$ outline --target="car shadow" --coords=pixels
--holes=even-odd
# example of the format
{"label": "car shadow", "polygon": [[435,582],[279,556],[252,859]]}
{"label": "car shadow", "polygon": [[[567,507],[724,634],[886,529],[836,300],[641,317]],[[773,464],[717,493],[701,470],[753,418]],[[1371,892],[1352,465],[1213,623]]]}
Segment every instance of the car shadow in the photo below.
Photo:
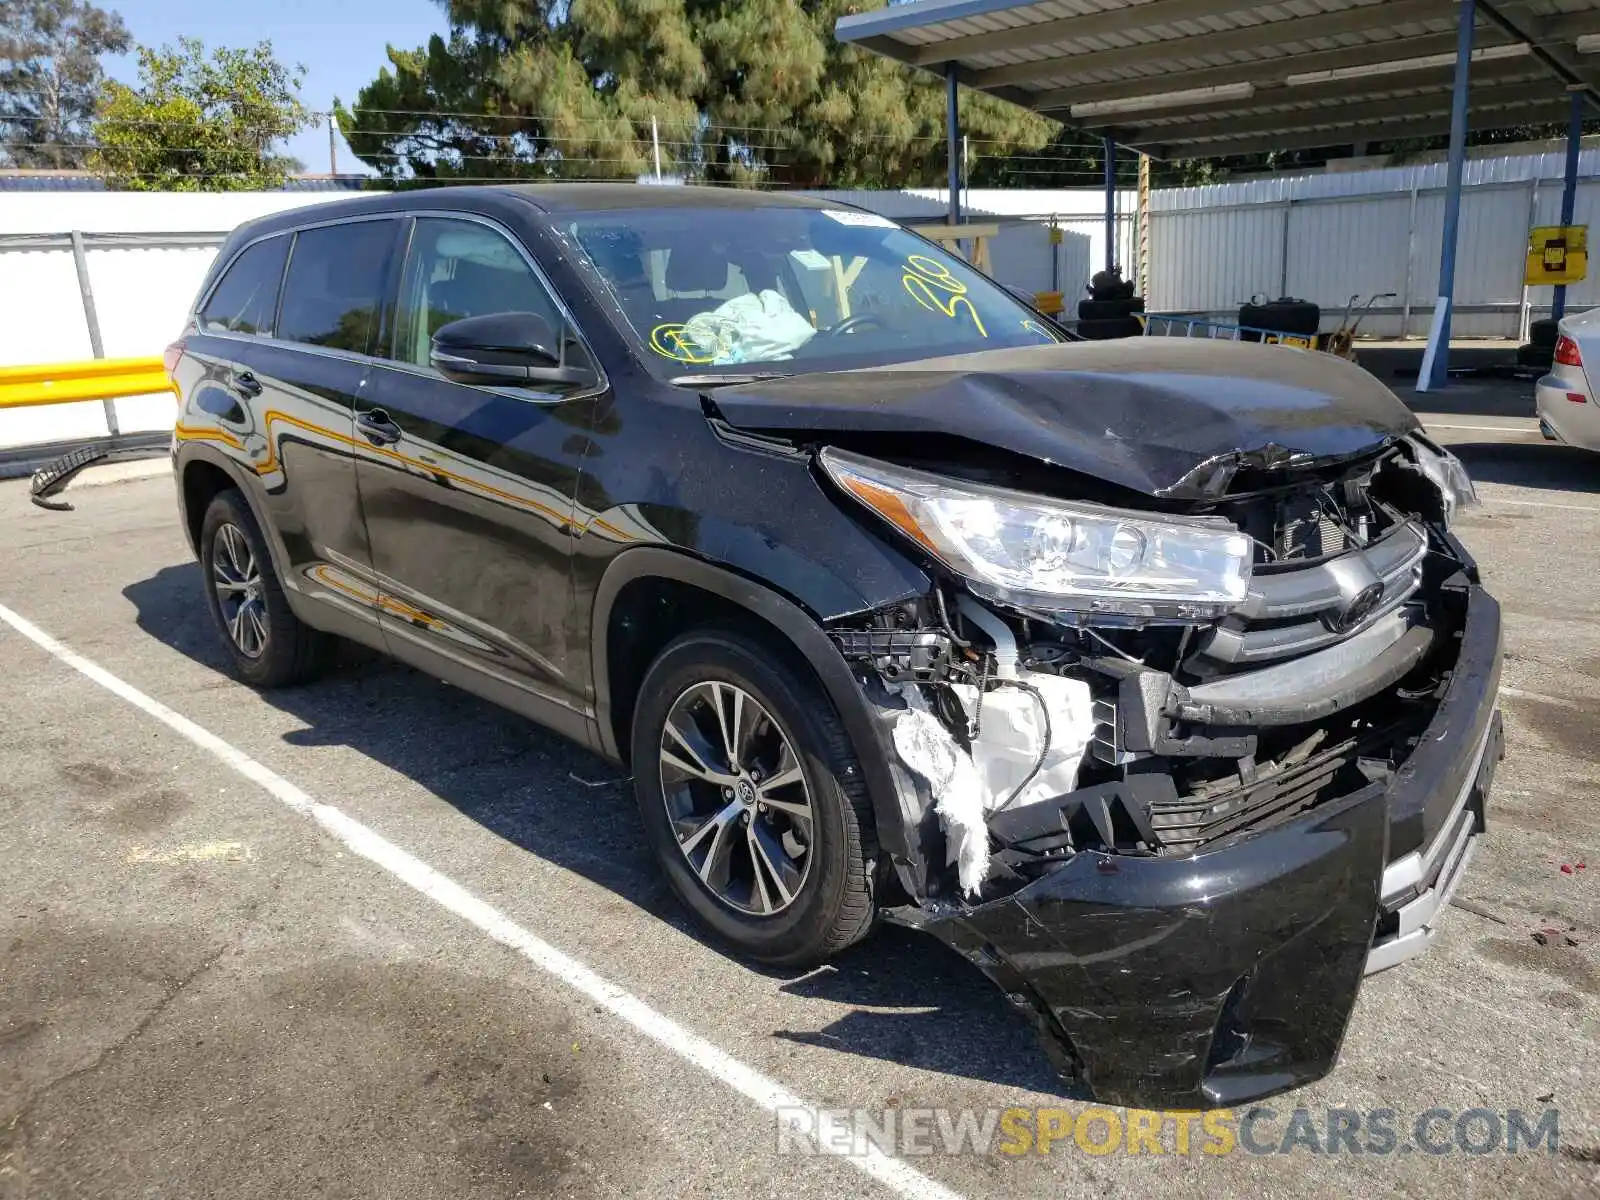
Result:
{"label": "car shadow", "polygon": [[[671,895],[644,846],[631,786],[615,767],[533,723],[375,653],[351,646],[330,674],[310,685],[258,693],[304,725],[284,738],[296,748],[346,747],[416,783],[508,843],[602,885],[618,897],[725,954],[702,936]],[[873,936],[823,967],[801,973],[745,963],[786,993],[828,1000],[852,1011],[819,1029],[774,1029],[774,1038],[1011,1087],[1059,1094],[1064,1090],[1030,1031],[977,969],[930,936],[887,924]],[[228,662],[206,612],[197,602],[205,583],[197,563],[170,566],[123,589],[142,632],[224,676]]]}
{"label": "car shadow", "polygon": [[1600,454],[1554,443],[1452,442],[1445,447],[1462,460],[1473,480],[1535,489],[1592,494],[1600,493]]}

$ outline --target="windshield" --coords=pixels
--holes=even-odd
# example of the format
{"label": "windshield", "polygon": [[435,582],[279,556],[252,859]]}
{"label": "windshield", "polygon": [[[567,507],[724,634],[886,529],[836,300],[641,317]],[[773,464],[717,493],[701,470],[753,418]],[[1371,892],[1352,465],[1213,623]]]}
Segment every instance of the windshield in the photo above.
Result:
{"label": "windshield", "polygon": [[621,211],[574,215],[566,226],[614,296],[651,363],[671,375],[761,366],[779,374],[1066,340],[1009,293],[956,257],[874,214],[841,209],[708,207]]}

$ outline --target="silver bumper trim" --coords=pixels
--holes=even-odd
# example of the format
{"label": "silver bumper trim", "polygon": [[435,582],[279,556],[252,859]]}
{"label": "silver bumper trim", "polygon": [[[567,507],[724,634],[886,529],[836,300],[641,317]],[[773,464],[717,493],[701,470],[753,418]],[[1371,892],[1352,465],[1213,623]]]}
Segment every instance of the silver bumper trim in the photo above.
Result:
{"label": "silver bumper trim", "polygon": [[1450,850],[1436,884],[1399,909],[1399,926],[1395,933],[1374,944],[1369,953],[1364,973],[1370,975],[1397,965],[1427,950],[1437,935],[1440,920],[1477,847],[1478,836],[1475,832],[1473,814],[1464,812],[1453,837],[1449,842]]}
{"label": "silver bumper trim", "polygon": [[[1384,909],[1397,914],[1398,920],[1395,930],[1372,944],[1364,972],[1369,976],[1417,956],[1429,948],[1436,937],[1443,914],[1478,845],[1476,814],[1468,809],[1468,801],[1479,778],[1494,723],[1486,726],[1461,791],[1437,837],[1420,852],[1414,851],[1388,865],[1383,875],[1381,891]],[[1420,882],[1433,876],[1433,884],[1419,891]]]}
{"label": "silver bumper trim", "polygon": [[1380,895],[1385,906],[1392,908],[1397,900],[1417,891],[1422,881],[1432,875],[1440,858],[1452,844],[1451,834],[1455,828],[1481,773],[1483,760],[1493,725],[1491,721],[1486,727],[1473,755],[1472,766],[1447,817],[1434,841],[1421,851],[1413,851],[1388,864],[1383,874]]}

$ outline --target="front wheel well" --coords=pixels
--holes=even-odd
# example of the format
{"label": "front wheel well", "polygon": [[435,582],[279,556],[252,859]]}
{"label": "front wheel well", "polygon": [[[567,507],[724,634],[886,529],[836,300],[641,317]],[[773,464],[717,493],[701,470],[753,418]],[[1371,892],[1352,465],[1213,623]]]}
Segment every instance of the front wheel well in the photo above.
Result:
{"label": "front wheel well", "polygon": [[617,751],[626,762],[632,745],[631,728],[641,682],[653,662],[674,638],[695,629],[737,630],[755,639],[791,666],[814,675],[789,638],[776,626],[733,600],[686,582],[645,575],[626,584],[612,602],[606,632],[606,684],[609,690],[611,731]]}
{"label": "front wheel well", "polygon": [[197,460],[185,465],[181,478],[187,530],[191,546],[198,557],[205,513],[216,496],[224,491],[237,488],[237,483],[224,469],[204,460]]}

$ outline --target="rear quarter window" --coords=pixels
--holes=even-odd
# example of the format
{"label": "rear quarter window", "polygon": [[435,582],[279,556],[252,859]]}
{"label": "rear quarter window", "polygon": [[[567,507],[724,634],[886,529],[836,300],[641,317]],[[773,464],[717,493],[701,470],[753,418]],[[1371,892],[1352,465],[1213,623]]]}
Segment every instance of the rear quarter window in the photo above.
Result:
{"label": "rear quarter window", "polygon": [[200,327],[205,331],[270,336],[290,240],[287,235],[279,235],[254,243],[235,258],[207,299],[199,314]]}
{"label": "rear quarter window", "polygon": [[281,339],[367,354],[384,292],[388,266],[395,247],[397,222],[394,218],[351,222],[303,230],[296,235],[285,279],[277,335]]}

